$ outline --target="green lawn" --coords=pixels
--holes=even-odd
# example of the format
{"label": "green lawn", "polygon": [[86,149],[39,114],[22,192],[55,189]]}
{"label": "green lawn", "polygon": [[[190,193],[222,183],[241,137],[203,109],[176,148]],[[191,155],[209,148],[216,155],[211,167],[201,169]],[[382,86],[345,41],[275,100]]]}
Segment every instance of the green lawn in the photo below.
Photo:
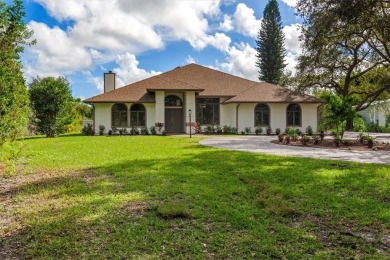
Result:
{"label": "green lawn", "polygon": [[350,258],[365,258],[388,259],[390,255],[390,166],[274,156],[216,149],[199,145],[198,138],[147,136],[86,137],[69,135],[52,139],[36,138],[24,140],[25,149],[21,163],[22,170],[15,176],[0,179],[8,188],[0,192],[0,254],[22,258],[84,258],[99,259],[116,258],[157,259],[164,258],[205,259],[210,258],[246,259],[250,258],[263,259],[273,258],[294,259],[310,258],[319,259]]}

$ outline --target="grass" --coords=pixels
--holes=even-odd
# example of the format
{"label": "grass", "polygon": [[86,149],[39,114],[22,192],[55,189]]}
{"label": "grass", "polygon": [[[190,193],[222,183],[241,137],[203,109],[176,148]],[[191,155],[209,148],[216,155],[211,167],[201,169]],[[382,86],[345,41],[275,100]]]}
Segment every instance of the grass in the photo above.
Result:
{"label": "grass", "polygon": [[274,258],[297,259],[369,258],[388,259],[390,239],[390,166],[264,155],[215,149],[198,145],[199,138],[143,136],[88,137],[71,135],[52,139],[32,138],[24,141],[25,149],[21,162],[22,168],[16,176],[0,179],[4,188],[0,196],[0,256],[23,258],[94,258],[98,259],[119,258],[153,259],[168,258],[226,258],[243,259],[247,258],[268,259]]}

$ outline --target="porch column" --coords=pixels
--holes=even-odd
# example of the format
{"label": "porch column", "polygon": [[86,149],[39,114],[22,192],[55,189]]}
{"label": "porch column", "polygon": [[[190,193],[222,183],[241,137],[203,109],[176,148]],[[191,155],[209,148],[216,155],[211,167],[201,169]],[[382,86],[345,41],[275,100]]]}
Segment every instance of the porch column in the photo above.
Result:
{"label": "porch column", "polygon": [[[185,126],[186,124],[185,130],[188,135],[190,132],[189,118],[189,114],[188,112],[190,108],[192,112],[191,119],[192,126],[196,120],[196,116],[195,97],[195,91],[186,91],[184,101],[185,99],[185,107],[184,105],[185,112],[184,110],[185,116]],[[194,131],[192,128],[192,133],[194,133]]]}
{"label": "porch column", "polygon": [[164,123],[165,126],[165,92],[163,91],[156,91],[155,94],[155,98],[156,102],[155,107],[155,123]]}

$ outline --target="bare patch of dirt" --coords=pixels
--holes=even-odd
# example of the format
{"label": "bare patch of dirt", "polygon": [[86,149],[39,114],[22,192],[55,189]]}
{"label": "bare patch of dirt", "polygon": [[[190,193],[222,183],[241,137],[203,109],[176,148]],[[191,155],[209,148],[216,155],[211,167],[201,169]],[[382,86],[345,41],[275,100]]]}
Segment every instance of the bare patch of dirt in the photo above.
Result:
{"label": "bare patch of dirt", "polygon": [[315,145],[313,140],[311,140],[305,145],[303,145],[303,144],[300,140],[292,141],[288,144],[285,143],[287,142],[280,142],[277,140],[270,141],[273,143],[283,145],[297,146],[306,147],[316,148],[331,149],[348,150],[359,151],[390,151],[390,143],[383,142],[379,141],[375,141],[374,144],[373,148],[369,148],[367,144],[363,143],[364,144],[361,143],[357,140],[345,140],[340,143],[339,147],[336,146],[333,140],[334,139],[326,139],[322,141]]}

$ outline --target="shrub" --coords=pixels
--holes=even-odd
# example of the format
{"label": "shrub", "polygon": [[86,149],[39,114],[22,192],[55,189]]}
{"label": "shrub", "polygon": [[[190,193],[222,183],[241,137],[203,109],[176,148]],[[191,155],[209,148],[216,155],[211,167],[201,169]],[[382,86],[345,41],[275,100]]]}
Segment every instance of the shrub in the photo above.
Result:
{"label": "shrub", "polygon": [[305,134],[303,134],[301,138],[301,143],[305,146],[306,146],[310,139],[310,137]]}
{"label": "shrub", "polygon": [[156,135],[157,134],[156,127],[155,126],[151,126],[150,128],[150,132],[152,135]]}
{"label": "shrub", "polygon": [[266,134],[269,135],[271,134],[272,130],[272,129],[269,125],[266,129]]}
{"label": "shrub", "polygon": [[306,128],[306,132],[308,136],[312,136],[313,134],[313,130],[311,126],[309,126]]}
{"label": "shrub", "polygon": [[279,142],[283,142],[284,138],[284,134],[283,133],[279,133],[278,136],[278,138]]}
{"label": "shrub", "polygon": [[235,127],[231,127],[231,134],[238,134],[238,129]]}
{"label": "shrub", "polygon": [[321,130],[319,135],[321,140],[322,141],[323,141],[325,136],[325,132],[322,130]]}
{"label": "shrub", "polygon": [[144,135],[149,135],[149,132],[147,127],[142,127],[141,130],[141,134]]}
{"label": "shrub", "polygon": [[121,128],[123,129],[119,129],[119,134],[122,135],[127,133],[127,132],[126,128]]}
{"label": "shrub", "polygon": [[287,133],[287,136],[291,138],[289,139],[292,140],[296,141],[298,137],[297,131],[293,128],[290,128]]}
{"label": "shrub", "polygon": [[295,131],[298,136],[302,134],[301,130],[298,128],[296,128]]}
{"label": "shrub", "polygon": [[232,128],[230,126],[224,125],[222,128],[223,133],[226,134],[232,134]]}
{"label": "shrub", "polygon": [[216,133],[218,134],[222,134],[223,131],[221,126],[217,125],[219,126],[215,126],[214,128]]}
{"label": "shrub", "polygon": [[215,130],[214,126],[210,125],[207,125],[204,129],[204,133],[207,134],[215,134]]}
{"label": "shrub", "polygon": [[368,124],[366,129],[368,133],[369,132],[373,132],[380,133],[386,132],[386,128],[383,126],[381,126],[377,123],[372,123]]}
{"label": "shrub", "polygon": [[109,130],[108,132],[108,136],[109,134],[111,137],[112,134],[112,130]]}
{"label": "shrub", "polygon": [[339,147],[342,140],[339,135],[336,134],[334,137],[334,142],[337,148],[338,147]]}
{"label": "shrub", "polygon": [[262,134],[263,130],[263,128],[261,127],[257,127],[255,130],[255,134],[257,135]]}
{"label": "shrub", "polygon": [[118,132],[118,128],[114,127],[112,127],[112,133],[115,134]]}
{"label": "shrub", "polygon": [[280,128],[276,128],[275,130],[275,134],[278,135],[281,133],[281,129]]}
{"label": "shrub", "polygon": [[289,132],[290,128],[288,127],[286,127],[284,133],[288,134],[287,133]]}
{"label": "shrub", "polygon": [[314,135],[313,142],[316,146],[320,141],[320,138],[317,134],[315,137]]}
{"label": "shrub", "polygon": [[360,132],[366,131],[366,126],[364,120],[360,117],[358,117],[353,120],[353,131]]}
{"label": "shrub", "polygon": [[241,135],[245,135],[245,131],[241,131]]}
{"label": "shrub", "polygon": [[99,135],[103,135],[105,130],[105,126],[103,125],[99,125]]}
{"label": "shrub", "polygon": [[95,134],[95,132],[93,128],[93,125],[90,123],[88,123],[86,127],[85,125],[82,129],[82,133],[85,135],[87,135],[91,136]]}
{"label": "shrub", "polygon": [[251,132],[251,127],[245,127],[245,129],[244,130],[246,134],[250,134]]}
{"label": "shrub", "polygon": [[374,142],[374,138],[372,136],[368,135],[367,135],[366,139],[367,141],[367,145],[369,148],[373,148]]}
{"label": "shrub", "polygon": [[139,133],[139,132],[138,128],[134,127],[133,126],[130,130],[130,134],[133,135],[138,135]]}
{"label": "shrub", "polygon": [[164,125],[163,123],[158,122],[154,124],[156,125],[154,126],[156,126],[159,133],[163,133],[162,132]]}
{"label": "shrub", "polygon": [[194,122],[193,127],[194,132],[196,133],[200,133],[201,131],[201,127],[199,122]]}

